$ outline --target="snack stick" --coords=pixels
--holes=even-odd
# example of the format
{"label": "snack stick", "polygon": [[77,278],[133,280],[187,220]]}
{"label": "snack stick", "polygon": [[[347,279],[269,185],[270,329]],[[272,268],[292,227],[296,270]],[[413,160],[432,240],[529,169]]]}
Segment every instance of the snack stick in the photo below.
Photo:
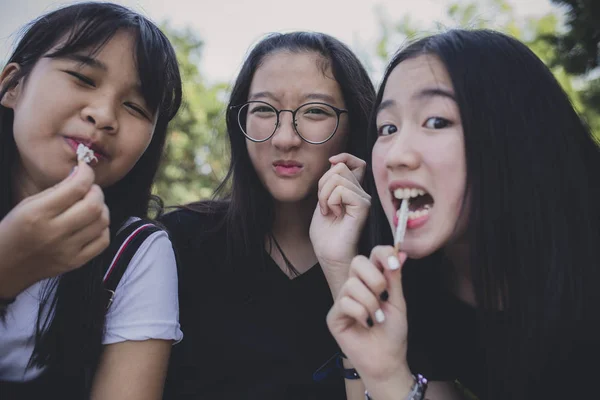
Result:
{"label": "snack stick", "polygon": [[409,199],[404,199],[401,204],[400,208],[397,213],[398,217],[398,225],[397,225],[394,237],[394,246],[396,251],[400,251],[399,246],[403,241],[405,236],[408,218],[409,208]]}

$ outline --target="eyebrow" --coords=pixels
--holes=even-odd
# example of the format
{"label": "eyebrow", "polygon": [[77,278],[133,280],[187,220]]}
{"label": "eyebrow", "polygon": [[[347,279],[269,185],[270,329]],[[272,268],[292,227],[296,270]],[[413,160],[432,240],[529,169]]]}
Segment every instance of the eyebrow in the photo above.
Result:
{"label": "eyebrow", "polygon": [[[441,88],[425,88],[420,91],[412,96],[412,100],[421,100],[430,98],[435,97],[443,97],[448,98],[455,102],[456,102],[456,98],[452,92]],[[396,101],[392,99],[387,99],[389,100],[382,101],[377,108],[376,114],[378,114],[382,111],[395,105]]]}
{"label": "eyebrow", "polygon": [[[310,93],[306,95],[305,94],[304,99],[311,100],[320,100],[329,103],[335,103],[334,97],[330,95],[321,93]],[[271,92],[267,91],[258,92],[253,94],[249,97],[249,100],[252,100],[264,97],[270,98],[276,101],[278,100],[275,95]]]}
{"label": "eyebrow", "polygon": [[108,71],[108,67],[105,64],[98,60],[94,58],[82,54],[78,54],[68,54],[63,56],[62,58],[71,60],[76,61],[88,66],[96,69],[100,69],[104,71]]}

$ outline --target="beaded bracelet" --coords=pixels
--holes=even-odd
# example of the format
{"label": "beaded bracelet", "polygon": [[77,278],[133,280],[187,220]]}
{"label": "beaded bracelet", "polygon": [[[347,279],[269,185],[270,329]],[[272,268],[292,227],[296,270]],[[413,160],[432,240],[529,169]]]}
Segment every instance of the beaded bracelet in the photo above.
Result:
{"label": "beaded bracelet", "polygon": [[[410,391],[405,400],[424,400],[428,382],[427,379],[420,374],[415,375],[417,376],[413,375],[415,381]],[[373,400],[369,395],[368,391],[365,391],[365,400]]]}

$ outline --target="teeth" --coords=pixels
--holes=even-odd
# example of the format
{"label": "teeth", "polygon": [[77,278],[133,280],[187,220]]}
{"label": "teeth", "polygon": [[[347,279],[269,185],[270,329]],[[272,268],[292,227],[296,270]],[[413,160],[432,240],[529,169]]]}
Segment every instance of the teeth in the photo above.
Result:
{"label": "teeth", "polygon": [[420,218],[429,214],[429,210],[432,208],[428,205],[424,208],[416,211],[410,211],[408,214],[408,220],[412,220],[415,219]]}
{"label": "teeth", "polygon": [[399,188],[394,190],[394,196],[395,198],[400,200],[404,199],[408,199],[423,195],[426,193],[424,190],[413,188]]}

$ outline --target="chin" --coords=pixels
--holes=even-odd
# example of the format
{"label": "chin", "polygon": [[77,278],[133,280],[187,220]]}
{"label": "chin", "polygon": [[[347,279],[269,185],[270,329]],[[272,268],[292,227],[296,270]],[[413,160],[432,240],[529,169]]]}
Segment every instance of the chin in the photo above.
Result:
{"label": "chin", "polygon": [[308,197],[306,193],[296,191],[282,190],[269,190],[270,193],[274,200],[281,203],[296,203],[304,200]]}
{"label": "chin", "polygon": [[401,247],[401,251],[405,252],[410,259],[421,259],[431,255],[437,251],[441,247],[435,245],[431,243],[424,243],[421,241],[410,241],[410,239]]}

